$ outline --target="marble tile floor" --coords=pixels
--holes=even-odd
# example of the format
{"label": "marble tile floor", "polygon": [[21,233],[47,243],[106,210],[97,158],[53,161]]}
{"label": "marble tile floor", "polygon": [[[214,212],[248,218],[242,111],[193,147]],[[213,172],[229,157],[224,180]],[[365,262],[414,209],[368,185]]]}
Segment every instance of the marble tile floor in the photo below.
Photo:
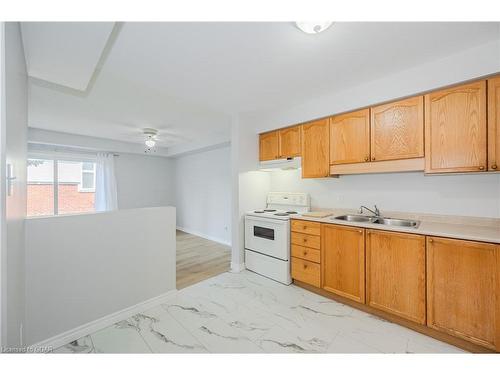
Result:
{"label": "marble tile floor", "polygon": [[249,271],[238,273],[224,273],[190,286],[181,290],[167,302],[54,350],[53,353],[355,353],[464,353],[460,349],[371,315],[315,294],[293,285],[285,286]]}

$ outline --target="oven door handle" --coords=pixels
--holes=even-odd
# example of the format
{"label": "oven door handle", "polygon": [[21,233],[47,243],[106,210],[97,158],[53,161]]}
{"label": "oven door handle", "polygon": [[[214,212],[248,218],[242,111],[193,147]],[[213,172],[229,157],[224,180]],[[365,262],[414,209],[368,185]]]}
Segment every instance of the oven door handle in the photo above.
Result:
{"label": "oven door handle", "polygon": [[288,222],[288,220],[273,219],[262,217],[253,216],[249,215],[250,216],[245,216],[245,220],[246,220],[258,223],[259,222],[264,222],[271,223],[275,225],[279,225],[286,226]]}

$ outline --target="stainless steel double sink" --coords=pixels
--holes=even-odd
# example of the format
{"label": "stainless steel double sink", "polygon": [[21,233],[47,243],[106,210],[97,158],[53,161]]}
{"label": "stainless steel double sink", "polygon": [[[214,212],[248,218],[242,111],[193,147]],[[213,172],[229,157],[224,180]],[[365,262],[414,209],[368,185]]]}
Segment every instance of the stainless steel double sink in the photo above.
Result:
{"label": "stainless steel double sink", "polygon": [[383,225],[392,226],[407,227],[411,227],[416,228],[421,222],[414,220],[402,219],[388,218],[372,216],[356,215],[342,215],[334,218],[334,219],[339,220],[350,222],[378,224]]}

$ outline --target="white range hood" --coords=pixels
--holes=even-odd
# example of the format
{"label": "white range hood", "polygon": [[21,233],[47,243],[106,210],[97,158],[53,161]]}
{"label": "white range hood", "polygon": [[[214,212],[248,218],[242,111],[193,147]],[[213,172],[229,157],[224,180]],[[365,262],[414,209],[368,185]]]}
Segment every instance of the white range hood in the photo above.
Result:
{"label": "white range hood", "polygon": [[260,162],[259,170],[263,171],[284,170],[290,170],[297,169],[301,168],[301,157],[296,157],[294,158],[289,158],[272,160],[264,161]]}

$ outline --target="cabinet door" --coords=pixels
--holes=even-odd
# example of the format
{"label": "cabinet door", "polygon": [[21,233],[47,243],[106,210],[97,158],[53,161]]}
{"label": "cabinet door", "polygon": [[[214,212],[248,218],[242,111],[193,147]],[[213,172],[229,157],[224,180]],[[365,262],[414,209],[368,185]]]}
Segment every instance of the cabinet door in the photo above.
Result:
{"label": "cabinet door", "polygon": [[488,80],[488,169],[492,171],[499,171],[500,157],[500,76]]}
{"label": "cabinet door", "polygon": [[261,134],[259,135],[260,151],[260,161],[273,160],[279,158],[279,132],[277,131]]}
{"label": "cabinet door", "polygon": [[316,263],[320,263],[321,261],[321,251],[318,249],[311,248],[303,246],[292,244],[291,247],[291,256],[297,258],[298,258],[312,262]]}
{"label": "cabinet door", "polygon": [[487,131],[486,120],[486,80],[438,91],[425,95],[425,128],[426,148],[425,152],[426,164],[426,173],[482,171],[486,169],[486,135]]}
{"label": "cabinet door", "polygon": [[279,130],[279,139],[280,157],[283,158],[291,157],[300,156],[301,152],[300,131],[300,126],[297,126]]}
{"label": "cabinet door", "polygon": [[366,109],[333,117],[330,119],[330,164],[340,164],[364,162],[369,161],[370,149],[369,109]]}
{"label": "cabinet door", "polygon": [[298,258],[292,257],[291,260],[291,277],[294,279],[319,288],[321,283],[320,266],[319,264]]}
{"label": "cabinet door", "polygon": [[365,249],[364,245],[365,239],[365,231],[361,228],[350,227],[326,224],[322,224],[322,284],[324,289],[355,301],[365,303]]}
{"label": "cabinet door", "polygon": [[424,325],[426,320],[425,240],[424,236],[374,230],[367,230],[366,237],[366,294],[367,304],[375,308],[386,311]]}
{"label": "cabinet door", "polygon": [[302,178],[316,178],[329,176],[329,119],[323,119],[301,125],[302,156]]}
{"label": "cabinet door", "polygon": [[377,161],[424,157],[424,121],[423,96],[419,96],[371,108],[371,161]]}
{"label": "cabinet door", "polygon": [[427,321],[428,326],[493,349],[500,349],[500,316],[499,274],[500,264],[499,256],[500,246],[498,245],[433,237],[427,237]]}
{"label": "cabinet door", "polygon": [[318,222],[309,221],[303,220],[297,220],[293,219],[292,221],[291,219],[291,231],[294,232],[302,233],[312,235],[320,236],[321,232],[321,224]]}

